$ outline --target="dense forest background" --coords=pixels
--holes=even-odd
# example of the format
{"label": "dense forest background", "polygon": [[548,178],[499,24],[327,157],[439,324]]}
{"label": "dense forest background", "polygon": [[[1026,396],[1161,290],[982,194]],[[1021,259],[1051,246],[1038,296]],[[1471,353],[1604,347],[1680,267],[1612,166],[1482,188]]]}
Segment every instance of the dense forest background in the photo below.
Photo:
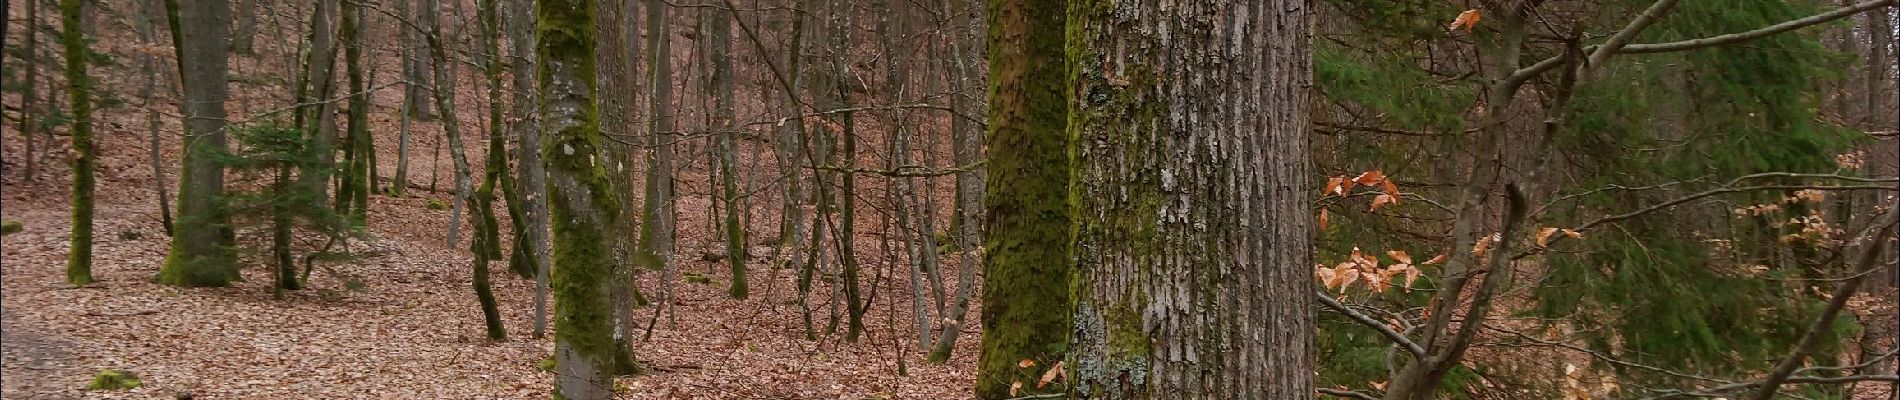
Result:
{"label": "dense forest background", "polygon": [[1897,395],[1895,194],[1900,192],[1900,15],[1893,0],[1324,0],[1123,2],[1098,0],[601,0],[20,0],[7,2],[0,146],[0,285],[0,398],[24,398],[714,398],[1261,398],[1458,399],[1740,398],[1891,399]]}

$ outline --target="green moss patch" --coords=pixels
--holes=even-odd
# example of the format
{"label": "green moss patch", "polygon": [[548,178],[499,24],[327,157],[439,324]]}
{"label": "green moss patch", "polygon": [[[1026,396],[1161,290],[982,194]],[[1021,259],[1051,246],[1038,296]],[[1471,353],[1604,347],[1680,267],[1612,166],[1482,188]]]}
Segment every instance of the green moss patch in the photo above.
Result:
{"label": "green moss patch", "polygon": [[442,201],[434,199],[430,199],[425,203],[425,207],[431,210],[444,210],[448,209],[448,205]]}
{"label": "green moss patch", "polygon": [[134,389],[142,386],[142,382],[135,373],[128,371],[106,369],[98,372],[87,386],[88,390],[111,390]]}
{"label": "green moss patch", "polygon": [[17,233],[23,231],[23,225],[20,221],[8,220],[0,223],[0,235]]}

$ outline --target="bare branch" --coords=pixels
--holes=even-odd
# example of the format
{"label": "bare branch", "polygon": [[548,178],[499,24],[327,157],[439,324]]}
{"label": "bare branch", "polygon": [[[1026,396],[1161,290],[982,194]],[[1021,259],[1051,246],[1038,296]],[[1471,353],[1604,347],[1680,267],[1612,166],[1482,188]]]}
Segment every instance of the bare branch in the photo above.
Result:
{"label": "bare branch", "polygon": [[1365,400],[1378,400],[1376,397],[1363,393],[1355,391],[1347,390],[1324,388],[1318,388],[1316,389],[1319,393],[1338,397]]}
{"label": "bare branch", "polygon": [[[1835,321],[1836,317],[1864,280],[1860,277],[1843,282],[1835,291],[1826,307],[1804,334],[1790,354],[1778,364],[1760,384],[1760,389],[1750,398],[1754,400],[1767,400],[1777,392],[1780,385],[1792,375],[1818,343],[1822,335]],[[1879,260],[1887,238],[1893,231],[1895,223],[1900,223],[1900,200],[1889,205],[1887,214],[1873,226],[1869,226],[1861,237],[1868,240],[1855,262],[1855,270],[1866,271],[1882,267]]]}
{"label": "bare branch", "polygon": [[1412,355],[1416,360],[1423,360],[1427,355],[1425,349],[1400,333],[1371,317],[1357,311],[1321,292],[1314,292],[1321,304],[1377,331]]}

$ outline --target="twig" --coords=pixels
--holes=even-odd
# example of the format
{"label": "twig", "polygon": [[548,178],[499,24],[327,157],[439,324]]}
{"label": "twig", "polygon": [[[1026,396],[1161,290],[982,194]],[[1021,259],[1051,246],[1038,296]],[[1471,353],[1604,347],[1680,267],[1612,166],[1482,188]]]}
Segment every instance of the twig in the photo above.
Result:
{"label": "twig", "polygon": [[1321,303],[1327,307],[1343,314],[1354,320],[1375,330],[1398,345],[1412,355],[1414,359],[1421,360],[1427,355],[1424,348],[1403,335],[1371,317],[1357,311],[1321,292],[1316,291],[1315,295]]}

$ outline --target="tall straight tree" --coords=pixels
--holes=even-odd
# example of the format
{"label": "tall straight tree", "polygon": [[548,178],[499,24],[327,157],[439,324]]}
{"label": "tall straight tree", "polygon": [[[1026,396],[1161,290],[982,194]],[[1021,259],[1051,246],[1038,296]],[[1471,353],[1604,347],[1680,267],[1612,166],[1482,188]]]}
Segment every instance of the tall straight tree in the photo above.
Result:
{"label": "tall straight tree", "polygon": [[1047,366],[1064,359],[1070,325],[1069,304],[1071,217],[1067,195],[1070,166],[1068,157],[1066,75],[1063,33],[1065,0],[989,0],[987,6],[990,77],[987,182],[984,208],[986,239],[983,264],[982,352],[978,359],[977,397],[991,399],[1010,397],[1011,383],[1034,379],[1016,366],[1019,359],[1031,359]]}
{"label": "tall straight tree", "polygon": [[227,1],[167,1],[168,12],[176,15],[173,25],[184,97],[185,150],[179,195],[179,223],[166,259],[156,280],[160,284],[187,286],[226,286],[239,277],[226,232],[229,222],[222,203],[223,170],[219,160],[227,151],[225,128],[226,120],[224,103],[227,97],[228,43],[231,10]]}
{"label": "tall straight tree", "polygon": [[550,202],[552,206],[554,260],[553,287],[556,294],[556,399],[597,400],[612,398],[615,348],[609,296],[613,260],[608,244],[619,200],[599,159],[602,140],[596,103],[596,39],[595,2],[586,0],[538,0],[538,68],[544,121],[550,135],[541,147],[548,165]]}
{"label": "tall straight tree", "polygon": [[62,42],[66,56],[66,76],[72,114],[70,133],[76,155],[73,166],[72,218],[71,243],[67,268],[67,282],[74,285],[83,285],[94,281],[91,274],[94,209],[94,172],[97,162],[92,124],[91,80],[87,73],[90,50],[84,37],[83,0],[63,0],[61,4],[62,26]]}
{"label": "tall straight tree", "polygon": [[1072,97],[1069,131],[1074,168],[1070,197],[1076,206],[1074,308],[1070,374],[1076,396],[1107,399],[1202,398],[1308,399],[1313,398],[1311,212],[1307,181],[1305,100],[1311,73],[1309,4],[1307,0],[1224,1],[1194,0],[1168,3],[1168,7],[1096,0],[1084,0],[1069,7],[1067,58]]}
{"label": "tall straight tree", "polygon": [[354,1],[342,1],[341,29],[349,91],[348,132],[344,141],[346,160],[337,191],[334,206],[340,214],[348,215],[356,224],[366,223],[367,198],[371,187],[368,174],[370,161],[371,139],[368,127],[368,115],[369,101],[363,67],[363,15],[361,3]]}
{"label": "tall straight tree", "polygon": [[[315,0],[310,20],[309,45],[306,49],[302,82],[297,89],[297,95],[299,111],[297,117],[301,127],[324,164],[329,164],[334,161],[333,145],[336,140],[335,101],[328,101],[335,91],[335,66],[337,29],[333,22],[338,9],[338,0]],[[325,200],[331,174],[327,169],[318,169],[302,175],[299,179],[305,190],[314,193],[319,202]],[[314,102],[309,99],[322,99]]]}
{"label": "tall straight tree", "polygon": [[551,262],[549,250],[546,172],[540,153],[541,139],[538,108],[535,103],[537,89],[535,75],[534,1],[510,1],[506,12],[513,72],[513,107],[518,121],[512,126],[519,142],[516,148],[518,161],[517,166],[523,193],[525,236],[520,242],[534,258],[536,287],[533,337],[540,338],[545,333],[547,287]]}
{"label": "tall straight tree", "polygon": [[26,160],[25,179],[31,181],[35,179],[37,170],[36,133],[39,129],[37,121],[38,109],[36,101],[39,97],[36,93],[39,70],[39,47],[38,42],[39,18],[38,13],[39,1],[26,1],[25,40],[24,50],[20,52],[23,67],[26,74],[22,94],[21,108],[22,112],[19,125],[19,131],[24,139]]}
{"label": "tall straight tree", "polygon": [[736,129],[734,125],[734,87],[730,45],[732,37],[731,10],[708,8],[703,11],[710,14],[707,22],[710,31],[709,58],[713,65],[709,79],[714,98],[712,129],[717,132],[719,144],[719,171],[722,183],[722,197],[727,210],[723,220],[726,239],[726,256],[732,276],[728,292],[729,296],[736,299],[746,299],[749,293],[746,265],[746,232],[740,218],[748,208],[741,206],[743,200],[739,198],[737,159],[738,147],[734,140]]}
{"label": "tall straight tree", "polygon": [[[474,255],[472,270],[473,288],[483,313],[487,334],[490,339],[501,340],[505,338],[505,330],[500,320],[498,308],[489,279],[489,263],[497,254],[488,250],[493,247],[492,236],[483,235],[495,222],[490,213],[488,218],[482,218],[483,213],[473,211],[483,206],[471,192],[469,166],[460,134],[460,125],[455,115],[454,90],[446,87],[441,90],[432,90],[438,110],[440,110],[444,135],[451,154],[455,178],[454,196],[456,204],[471,209],[470,216],[472,226],[475,231],[470,248]],[[425,35],[431,56],[436,82],[452,83],[457,81],[451,76],[452,61],[448,56],[440,22],[436,13],[422,13],[430,31]],[[454,225],[458,223],[451,212],[450,246],[456,245]]]}

